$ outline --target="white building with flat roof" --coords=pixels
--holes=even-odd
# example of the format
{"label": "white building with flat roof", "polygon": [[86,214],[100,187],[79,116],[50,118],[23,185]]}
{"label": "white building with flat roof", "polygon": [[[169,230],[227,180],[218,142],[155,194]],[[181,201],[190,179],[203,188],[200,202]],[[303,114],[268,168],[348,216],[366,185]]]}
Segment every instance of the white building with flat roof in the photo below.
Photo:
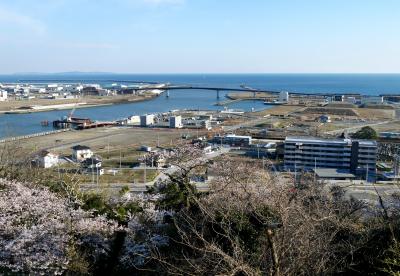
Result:
{"label": "white building with flat roof", "polygon": [[77,146],[72,147],[73,152],[72,153],[72,158],[76,161],[81,162],[92,157],[93,155],[93,153],[90,147],[79,145],[75,145]]}
{"label": "white building with flat roof", "polygon": [[38,166],[44,168],[50,168],[55,166],[58,165],[59,161],[59,159],[58,155],[52,153],[44,150],[38,154],[37,158],[36,158]]}
{"label": "white building with flat roof", "polygon": [[182,121],[182,117],[180,116],[170,116],[169,121],[169,127],[172,128],[182,128],[183,126]]}
{"label": "white building with flat roof", "polygon": [[154,117],[156,117],[152,114],[148,114],[140,116],[140,125],[146,127],[144,126],[149,126],[154,125]]}
{"label": "white building with flat roof", "polygon": [[0,89],[0,101],[5,101],[9,98],[8,97],[7,91],[3,90]]}
{"label": "white building with flat roof", "polygon": [[288,102],[289,100],[289,93],[286,91],[281,91],[279,95],[279,102]]}

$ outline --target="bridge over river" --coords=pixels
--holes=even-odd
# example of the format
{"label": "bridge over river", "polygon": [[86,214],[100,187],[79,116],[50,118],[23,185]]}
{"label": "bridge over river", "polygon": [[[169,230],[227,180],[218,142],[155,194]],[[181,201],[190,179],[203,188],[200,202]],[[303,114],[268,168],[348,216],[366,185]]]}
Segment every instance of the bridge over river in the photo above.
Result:
{"label": "bridge over river", "polygon": [[[88,80],[69,80],[65,79],[53,80],[26,80],[19,80],[19,82],[51,83],[57,82],[64,83],[86,83],[90,82],[95,83],[102,83],[106,82],[111,83],[121,83],[146,84],[140,87],[135,87],[123,88],[122,90],[142,91],[147,90],[151,90],[155,89],[167,91],[167,96],[169,96],[168,91],[175,90],[207,90],[216,91],[217,95],[217,98],[219,98],[220,91],[244,92],[248,92],[253,93],[254,97],[258,93],[263,93],[277,95],[282,91],[271,90],[267,89],[257,89],[242,85],[236,88],[232,87],[224,87],[197,85],[174,84],[149,81],[131,80],[98,80],[94,79]],[[312,96],[329,97],[335,95],[339,95],[361,97],[361,93],[341,93],[327,92],[323,93],[317,92],[292,92],[288,91],[290,95],[305,96]],[[383,96],[389,96],[387,95],[380,95]]]}
{"label": "bridge over river", "polygon": [[[209,90],[217,92],[217,98],[219,98],[220,91],[244,92],[248,92],[253,93],[254,98],[257,93],[278,94],[282,91],[267,90],[263,89],[257,89],[245,87],[240,87],[236,88],[230,87],[220,87],[204,86],[182,85],[167,85],[162,86],[160,85],[154,86],[150,86],[152,85],[135,88],[129,88],[135,91],[151,90],[156,89],[163,90],[167,91],[167,96],[169,95],[168,91],[173,90]],[[339,94],[337,93],[315,93],[293,92],[289,92],[290,95],[305,96],[313,96],[328,97]],[[354,93],[340,93],[340,95],[361,97],[362,94]]]}

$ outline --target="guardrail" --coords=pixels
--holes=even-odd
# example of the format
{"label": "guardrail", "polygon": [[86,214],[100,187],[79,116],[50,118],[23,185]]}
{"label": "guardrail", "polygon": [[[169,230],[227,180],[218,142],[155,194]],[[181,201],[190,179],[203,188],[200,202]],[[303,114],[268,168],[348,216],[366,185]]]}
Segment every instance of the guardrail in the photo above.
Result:
{"label": "guardrail", "polygon": [[3,143],[17,141],[30,138],[43,136],[60,133],[69,131],[72,129],[61,129],[59,130],[50,131],[44,132],[31,134],[27,135],[12,137],[0,140],[0,143]]}

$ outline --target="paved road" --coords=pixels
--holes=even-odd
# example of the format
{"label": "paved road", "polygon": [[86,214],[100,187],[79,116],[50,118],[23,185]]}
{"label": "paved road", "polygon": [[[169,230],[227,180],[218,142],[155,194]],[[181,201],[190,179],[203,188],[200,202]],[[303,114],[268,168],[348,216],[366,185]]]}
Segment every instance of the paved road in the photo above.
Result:
{"label": "paved road", "polygon": [[[338,183],[340,184],[335,184],[342,187],[346,189],[346,195],[348,198],[353,197],[359,200],[362,200],[370,204],[375,206],[379,205],[379,197],[380,195],[386,205],[392,203],[392,199],[393,199],[392,195],[395,193],[400,193],[400,186],[395,184],[373,184],[369,183],[365,184],[355,184],[353,185],[349,183]],[[332,186],[333,184],[328,184],[328,186]]]}

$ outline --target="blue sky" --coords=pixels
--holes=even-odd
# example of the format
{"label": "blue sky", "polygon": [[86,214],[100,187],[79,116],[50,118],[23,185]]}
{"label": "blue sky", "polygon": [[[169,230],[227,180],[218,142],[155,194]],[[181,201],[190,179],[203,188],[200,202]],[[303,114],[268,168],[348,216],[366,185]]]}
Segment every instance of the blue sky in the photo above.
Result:
{"label": "blue sky", "polygon": [[400,1],[396,0],[178,0],[0,0],[0,73],[85,71],[135,73],[350,73],[358,72],[400,73]]}

